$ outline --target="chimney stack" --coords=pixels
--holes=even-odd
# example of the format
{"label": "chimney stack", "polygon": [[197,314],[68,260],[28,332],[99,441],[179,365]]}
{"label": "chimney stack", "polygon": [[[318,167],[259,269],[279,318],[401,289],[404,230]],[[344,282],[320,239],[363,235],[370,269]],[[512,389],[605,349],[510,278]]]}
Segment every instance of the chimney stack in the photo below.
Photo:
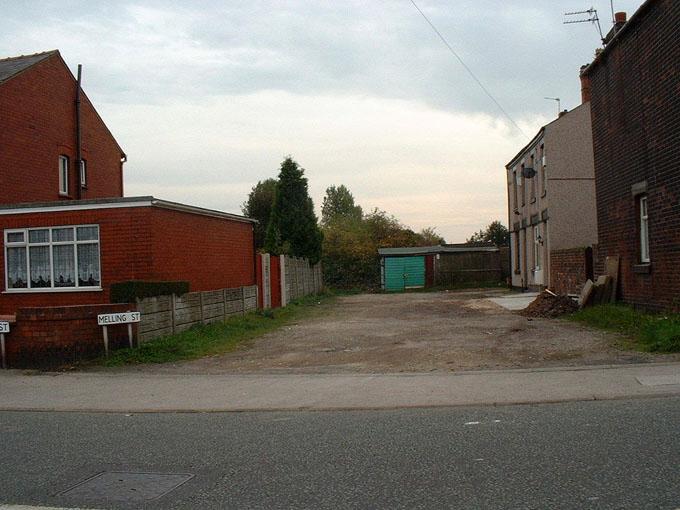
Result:
{"label": "chimney stack", "polygon": [[586,75],[584,71],[588,66],[584,64],[581,68],[580,76],[581,84],[581,89],[582,103],[590,102],[591,98],[591,82],[590,77]]}
{"label": "chimney stack", "polygon": [[614,17],[615,21],[615,23],[617,26],[625,24],[627,20],[627,13],[625,12],[617,12]]}

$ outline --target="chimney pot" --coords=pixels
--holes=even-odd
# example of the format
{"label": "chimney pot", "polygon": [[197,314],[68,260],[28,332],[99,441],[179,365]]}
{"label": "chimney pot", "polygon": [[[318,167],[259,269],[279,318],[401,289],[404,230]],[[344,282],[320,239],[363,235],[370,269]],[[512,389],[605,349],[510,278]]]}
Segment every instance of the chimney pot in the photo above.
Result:
{"label": "chimney pot", "polygon": [[627,20],[627,13],[625,12],[618,12],[616,13],[615,14],[615,22],[617,25],[620,24],[624,24]]}

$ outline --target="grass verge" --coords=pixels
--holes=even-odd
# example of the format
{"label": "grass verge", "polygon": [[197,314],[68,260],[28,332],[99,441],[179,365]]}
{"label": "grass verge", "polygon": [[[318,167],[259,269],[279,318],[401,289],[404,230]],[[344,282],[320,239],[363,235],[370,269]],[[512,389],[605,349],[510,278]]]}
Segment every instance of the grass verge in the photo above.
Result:
{"label": "grass verge", "polygon": [[652,314],[639,311],[624,305],[606,304],[583,309],[571,315],[569,319],[597,328],[620,333],[630,338],[632,342],[631,347],[647,352],[658,352],[663,353],[680,352],[680,314]]}
{"label": "grass verge", "polygon": [[198,326],[178,334],[162,337],[143,344],[133,349],[127,348],[116,350],[107,358],[98,358],[94,363],[110,367],[131,364],[156,364],[195,359],[228,352],[247,341],[306,317],[312,316],[321,305],[331,302],[335,297],[335,293],[327,292],[323,294],[306,297],[291,303],[284,308],[253,312],[240,316],[231,318],[224,322]]}

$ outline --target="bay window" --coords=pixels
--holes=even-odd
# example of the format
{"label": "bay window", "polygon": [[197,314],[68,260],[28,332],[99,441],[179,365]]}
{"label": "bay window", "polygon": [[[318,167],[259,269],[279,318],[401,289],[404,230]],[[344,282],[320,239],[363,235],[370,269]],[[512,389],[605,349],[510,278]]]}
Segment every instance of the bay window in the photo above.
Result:
{"label": "bay window", "polygon": [[99,289],[101,285],[99,249],[99,227],[95,225],[72,226],[5,230],[6,291],[92,290]]}

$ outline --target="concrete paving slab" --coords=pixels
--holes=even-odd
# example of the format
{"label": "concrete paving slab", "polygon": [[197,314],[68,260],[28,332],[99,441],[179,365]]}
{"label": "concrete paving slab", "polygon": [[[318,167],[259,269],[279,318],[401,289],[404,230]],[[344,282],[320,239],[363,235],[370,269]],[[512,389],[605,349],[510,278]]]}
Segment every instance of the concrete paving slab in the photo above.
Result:
{"label": "concrete paving slab", "polygon": [[0,410],[136,412],[206,412],[292,410],[373,409],[471,405],[494,405],[658,396],[680,394],[680,385],[669,384],[657,385],[641,384],[638,378],[661,377],[671,378],[680,376],[680,363],[663,365],[641,364],[636,365],[557,369],[462,372],[450,374],[371,374],[333,375],[318,374],[276,375],[214,375],[74,374],[26,375],[11,371],[0,375]]}
{"label": "concrete paving slab", "polygon": [[670,375],[642,376],[637,377],[638,382],[643,385],[648,386],[678,385],[680,385],[680,374],[672,374]]}
{"label": "concrete paving slab", "polygon": [[530,292],[522,293],[511,294],[506,296],[493,298],[489,298],[489,300],[499,305],[508,310],[516,311],[525,309],[529,304],[535,300],[539,293]]}

